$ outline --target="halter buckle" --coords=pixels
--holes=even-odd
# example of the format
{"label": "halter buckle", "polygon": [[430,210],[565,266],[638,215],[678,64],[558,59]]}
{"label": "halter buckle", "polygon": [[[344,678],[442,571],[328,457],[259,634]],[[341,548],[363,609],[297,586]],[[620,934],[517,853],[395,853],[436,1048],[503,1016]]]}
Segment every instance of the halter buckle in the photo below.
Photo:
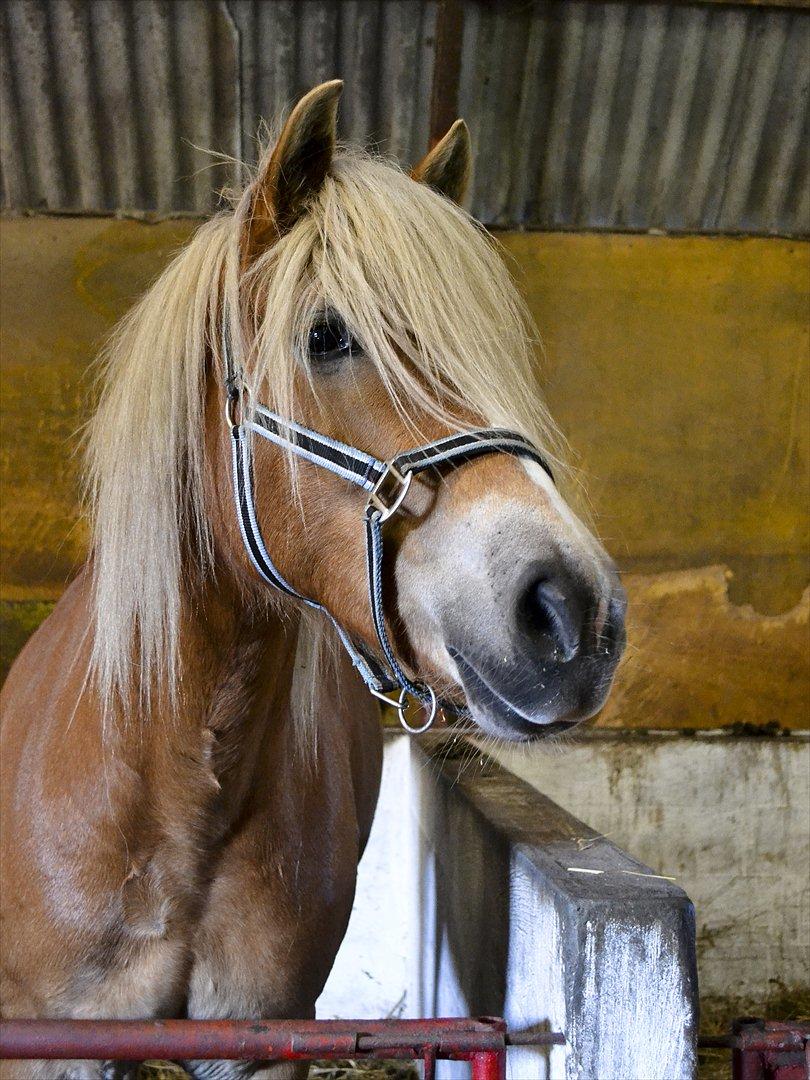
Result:
{"label": "halter buckle", "polygon": [[413,471],[408,471],[403,474],[393,463],[389,461],[384,472],[370,493],[366,509],[368,513],[372,511],[379,512],[381,522],[385,521],[398,511],[408,492],[413,476]]}

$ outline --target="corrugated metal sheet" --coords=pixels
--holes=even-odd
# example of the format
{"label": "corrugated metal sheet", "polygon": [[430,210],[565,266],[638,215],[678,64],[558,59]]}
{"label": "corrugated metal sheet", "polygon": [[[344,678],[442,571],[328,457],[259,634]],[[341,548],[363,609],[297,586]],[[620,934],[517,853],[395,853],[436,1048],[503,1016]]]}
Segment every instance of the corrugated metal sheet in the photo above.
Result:
{"label": "corrugated metal sheet", "polygon": [[477,214],[491,224],[546,228],[599,228],[645,230],[802,233],[808,231],[808,78],[810,74],[810,22],[807,11],[703,5],[556,2],[491,5],[466,0],[460,107],[477,139],[473,203]]}
{"label": "corrugated metal sheet", "polygon": [[0,102],[3,199],[5,206],[54,210],[109,210],[208,211],[214,201],[210,190],[230,179],[204,169],[209,160],[194,149],[195,144],[232,155],[238,155],[239,78],[237,33],[225,5],[194,0],[14,0],[0,4],[2,52],[2,98]]}
{"label": "corrugated metal sheet", "polygon": [[[489,224],[535,228],[591,228],[805,234],[810,224],[808,165],[808,73],[810,69],[810,17],[807,12],[763,7],[557,0],[465,1],[458,108],[470,125],[477,150],[472,210]],[[341,134],[411,162],[427,144],[437,16],[435,0],[38,0],[8,0],[0,6],[0,163],[4,206],[16,209],[209,211],[215,202],[210,192],[234,179],[229,165],[212,170],[196,145],[251,159],[259,117],[272,119],[307,87],[337,74],[347,81],[341,109]]]}
{"label": "corrugated metal sheet", "polygon": [[303,92],[322,81],[337,77],[346,80],[339,116],[340,135],[348,141],[373,146],[406,162],[420,157],[428,143],[429,104],[433,73],[436,4],[431,0],[308,0],[302,3],[291,0],[230,0],[229,6],[239,31],[241,47],[243,129],[246,156],[252,157],[252,144],[261,118],[271,122]]}

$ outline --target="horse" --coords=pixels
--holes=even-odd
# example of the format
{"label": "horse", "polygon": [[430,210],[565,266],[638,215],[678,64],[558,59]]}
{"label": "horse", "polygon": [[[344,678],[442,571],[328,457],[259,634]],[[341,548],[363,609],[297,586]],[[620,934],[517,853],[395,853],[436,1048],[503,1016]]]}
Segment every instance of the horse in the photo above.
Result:
{"label": "horse", "polygon": [[[352,909],[358,861],[368,838],[381,779],[380,697],[392,701],[406,727],[421,729],[443,709],[487,736],[527,743],[570,729],[602,706],[624,645],[624,595],[614,563],[560,494],[562,444],[539,394],[533,323],[494,241],[460,206],[472,164],[469,129],[459,120],[409,174],[381,156],[337,145],[335,124],[341,82],[332,80],[302,96],[229,207],[207,221],[118,326],[103,353],[97,407],[88,425],[86,483],[93,531],[89,559],[15,662],[2,696],[2,1015],[7,1018],[312,1018]],[[132,1062],[7,1062],[3,1077],[68,1079],[130,1076]],[[296,1077],[296,1066],[275,1062],[189,1061],[183,1065],[196,1080]]]}

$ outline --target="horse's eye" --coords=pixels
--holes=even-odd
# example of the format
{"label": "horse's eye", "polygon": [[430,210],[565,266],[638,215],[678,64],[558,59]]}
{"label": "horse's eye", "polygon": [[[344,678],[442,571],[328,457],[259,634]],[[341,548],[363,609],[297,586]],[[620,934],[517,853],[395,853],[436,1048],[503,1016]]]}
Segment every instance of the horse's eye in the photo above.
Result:
{"label": "horse's eye", "polygon": [[308,343],[310,360],[315,364],[322,364],[337,361],[349,357],[358,350],[357,345],[342,319],[336,314],[329,312],[319,318],[310,329]]}

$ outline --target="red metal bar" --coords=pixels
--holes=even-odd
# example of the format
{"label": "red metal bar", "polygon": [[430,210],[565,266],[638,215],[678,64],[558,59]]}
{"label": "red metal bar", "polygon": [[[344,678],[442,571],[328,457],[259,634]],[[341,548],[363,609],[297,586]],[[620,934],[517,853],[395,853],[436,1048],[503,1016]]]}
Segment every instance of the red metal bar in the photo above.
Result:
{"label": "red metal bar", "polygon": [[[278,1021],[156,1020],[150,1021],[34,1020],[11,1020],[0,1023],[0,1058],[139,1060],[155,1059],[298,1060],[318,1058],[385,1057],[412,1059],[430,1056],[474,1061],[475,1080],[503,1080],[505,1049],[505,1022],[494,1018],[463,1019],[356,1021]],[[546,1041],[558,1041],[559,1035],[549,1034]]]}
{"label": "red metal bar", "polygon": [[810,1075],[810,1025],[785,1023],[745,1018],[734,1022],[729,1043],[732,1048],[732,1080],[807,1080]]}
{"label": "red metal bar", "polygon": [[430,1048],[425,1051],[423,1058],[423,1080],[435,1080],[435,1072],[436,1054],[434,1048]]}
{"label": "red metal bar", "polygon": [[500,1033],[502,1041],[501,1045],[488,1050],[482,1050],[475,1053],[471,1056],[471,1080],[506,1080],[506,1024],[503,1019],[492,1017],[480,1018]]}
{"label": "red metal bar", "polygon": [[505,1080],[506,1073],[505,1069],[506,1061],[506,1055],[505,1046],[498,1050],[474,1053],[471,1059],[472,1067],[472,1080]]}
{"label": "red metal bar", "polygon": [[732,1080],[765,1080],[764,1065],[760,1054],[749,1049],[743,1049],[736,1047],[732,1051]]}

